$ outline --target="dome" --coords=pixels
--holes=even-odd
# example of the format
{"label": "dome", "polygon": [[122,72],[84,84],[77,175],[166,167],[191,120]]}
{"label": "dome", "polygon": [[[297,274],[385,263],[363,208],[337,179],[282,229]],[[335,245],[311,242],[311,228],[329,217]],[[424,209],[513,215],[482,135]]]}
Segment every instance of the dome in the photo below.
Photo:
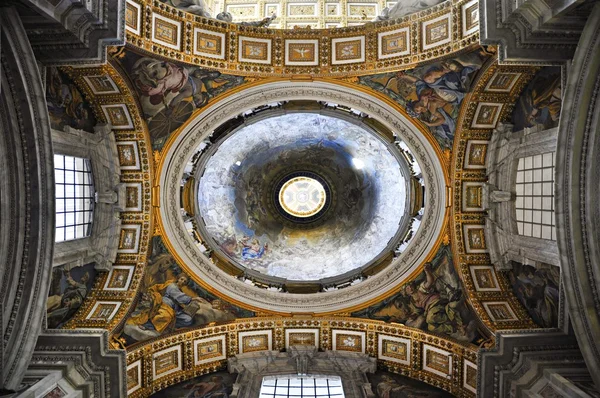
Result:
{"label": "dome", "polygon": [[[245,303],[253,308],[288,313],[302,312],[329,313],[362,304],[388,292],[411,275],[438,244],[446,216],[445,179],[437,145],[402,113],[370,94],[324,82],[275,82],[256,86],[225,98],[194,116],[165,147],[160,176],[160,227],[166,248],[197,283],[209,289],[216,287],[228,300]],[[299,177],[309,178],[317,196],[326,199],[322,207],[318,199],[305,217],[292,214],[281,205],[280,195],[287,183]]]}
{"label": "dome", "polygon": [[394,247],[406,231],[410,172],[398,149],[386,143],[373,131],[338,117],[303,112],[263,118],[255,122],[250,119],[241,127],[220,141],[206,157],[203,167],[199,167],[198,201],[200,233],[211,248],[241,268],[256,271],[264,275],[291,280],[318,280],[339,276],[372,263]]}

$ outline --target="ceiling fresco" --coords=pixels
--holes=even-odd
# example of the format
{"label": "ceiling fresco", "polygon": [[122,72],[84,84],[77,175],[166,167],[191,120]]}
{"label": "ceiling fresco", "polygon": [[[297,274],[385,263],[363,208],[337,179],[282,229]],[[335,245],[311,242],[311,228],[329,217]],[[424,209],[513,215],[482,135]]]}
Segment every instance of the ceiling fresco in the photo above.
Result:
{"label": "ceiling fresco", "polygon": [[[221,348],[225,357],[242,352],[239,334],[249,331],[271,335],[271,349],[284,349],[287,328],[315,328],[320,349],[332,349],[335,336],[351,331],[365,334],[365,351],[390,370],[407,374],[460,396],[474,396],[474,379],[465,376],[476,374],[476,345],[489,345],[488,334],[496,330],[556,326],[558,273],[550,268],[539,274],[524,266],[509,274],[497,272],[491,265],[483,232],[486,211],[481,205],[481,191],[468,191],[465,184],[486,184],[485,153],[492,131],[502,121],[525,127],[535,125],[554,126],[560,111],[558,69],[503,66],[488,61],[493,55],[480,48],[460,54],[469,43],[465,41],[455,47],[422,57],[431,63],[397,73],[399,58],[386,67],[352,70],[363,77],[340,76],[346,84],[355,84],[366,92],[384,94],[410,115],[415,123],[428,127],[448,156],[446,166],[451,174],[452,215],[447,239],[426,265],[392,295],[349,314],[353,318],[311,317],[308,321],[251,311],[223,299],[217,289],[208,291],[184,276],[187,272],[165,248],[158,223],[155,198],[153,150],[160,151],[174,131],[215,98],[241,89],[240,85],[258,80],[234,75],[237,67],[242,75],[252,74],[252,66],[266,77],[269,72],[261,66],[232,63],[219,69],[233,74],[218,73],[191,57],[178,52],[155,51],[172,60],[141,55],[141,50],[115,50],[110,65],[91,68],[66,68],[47,73],[48,101],[54,128],[72,127],[92,131],[95,124],[110,121],[107,109],[118,106],[132,119],[127,125],[113,124],[118,151],[135,151],[140,162],[132,166],[122,157],[121,182],[139,190],[136,205],[121,213],[123,235],[137,242],[135,250],[121,245],[114,268],[108,275],[84,267],[56,269],[48,303],[48,326],[63,328],[102,328],[112,331],[112,346],[128,349],[128,379],[133,397],[146,397],[166,386],[223,368],[223,358],[196,365],[195,356],[203,353],[190,347],[197,341],[221,334],[228,343]],[[212,231],[222,231],[216,245],[242,265],[270,272],[259,260],[275,259],[278,239],[293,239],[293,235],[256,223],[264,210],[246,198],[249,192],[260,192],[259,173],[248,168],[248,177],[234,179],[237,157],[220,166],[231,179],[224,182],[212,176],[222,189],[199,190],[200,206],[205,203],[209,220],[239,213],[236,220],[221,230],[216,220]],[[390,193],[380,197],[387,208],[394,208],[393,217],[373,217],[374,208],[355,212],[357,219],[371,216],[373,223],[364,229],[365,236],[378,230],[390,237],[406,209],[401,206],[408,193],[399,189],[397,168],[380,156],[386,150],[367,140],[360,143],[360,159],[369,156],[379,161],[360,170],[377,176],[382,186],[366,177],[359,180],[360,193],[339,194],[338,202],[359,208],[367,195],[372,195],[385,184]],[[284,136],[302,123],[292,117],[284,124],[273,124],[253,133],[258,137],[275,135],[280,142],[276,146],[261,148],[250,142],[230,148],[231,153],[264,150],[284,154],[288,148],[318,148],[336,157],[345,134],[319,141],[313,136],[286,143]],[[316,236],[320,244],[340,245],[337,254],[350,268],[354,257],[375,255],[377,239],[343,250],[339,235]],[[443,352],[456,369],[441,378],[427,370],[424,353],[430,345]],[[179,346],[178,368],[167,375],[153,374],[154,354]],[[378,337],[410,342],[406,362],[392,360],[394,353],[378,352]],[[393,396],[404,389],[401,379],[373,378],[380,396]],[[215,380],[201,378],[179,387],[177,394],[192,392]],[[225,190],[242,187],[247,204],[255,207],[238,212],[234,193]],[[334,267],[306,267],[311,278],[345,271]],[[128,36],[147,52],[153,48],[129,29]],[[210,195],[225,197],[229,213],[215,206]],[[113,82],[110,88],[93,87],[86,78]],[[324,65],[327,72],[349,70],[353,67]],[[297,255],[313,259],[319,252],[308,249]],[[347,37],[374,27],[347,30]],[[340,223],[337,234],[356,225]],[[337,120],[329,133],[346,128]],[[376,66],[376,55],[369,53],[366,60]],[[452,2],[452,12],[460,12],[460,2]],[[280,276],[298,276],[292,270]],[[348,163],[347,154],[339,159]],[[387,30],[398,27],[390,23]]]}
{"label": "ceiling fresco", "polygon": [[455,134],[458,115],[465,95],[471,90],[471,85],[480,68],[491,55],[481,48],[474,51],[448,60],[432,63],[427,65],[404,71],[364,76],[358,78],[359,83],[370,87],[390,97],[404,108],[410,116],[426,125],[431,131],[442,148],[451,150]]}
{"label": "ceiling fresco", "polygon": [[213,322],[224,322],[231,321],[237,318],[254,316],[253,312],[234,306],[202,288],[192,280],[188,274],[182,270],[173,257],[165,248],[160,237],[156,236],[152,240],[152,250],[149,256],[144,276],[139,289],[141,296],[137,304],[128,318],[119,339],[126,345],[150,339],[182,329],[193,327],[201,327]]}
{"label": "ceiling fresco", "polygon": [[46,99],[49,111],[51,127],[58,130],[64,130],[67,126],[71,128],[80,129],[90,133],[94,132],[93,128],[97,122],[93,109],[73,80],[63,71],[56,67],[48,67],[46,70]]}
{"label": "ceiling fresco", "polygon": [[404,376],[381,370],[379,370],[374,373],[368,373],[367,377],[371,385],[372,390],[376,398],[416,398],[420,397],[437,398],[451,398],[452,395],[442,390],[438,389]]}
{"label": "ceiling fresco", "polygon": [[519,263],[513,262],[511,271],[505,272],[516,297],[525,308],[537,325],[544,328],[555,328],[559,326],[560,290],[560,268],[549,264],[544,264],[539,268]]}
{"label": "ceiling fresco", "polygon": [[389,322],[399,323],[426,331],[446,335],[460,341],[471,342],[479,345],[488,338],[481,334],[481,326],[476,315],[470,307],[462,285],[453,263],[450,245],[443,245],[432,260],[426,264],[423,271],[415,278],[404,285],[400,292],[366,309],[350,314],[356,317],[362,317]]}
{"label": "ceiling fresco", "polygon": [[[407,209],[407,179],[402,173],[397,159],[380,139],[353,123],[329,116],[307,113],[295,113],[261,120],[242,128],[223,141],[204,167],[198,188],[199,212],[206,231],[218,246],[229,258],[242,266],[268,275],[295,280],[316,280],[342,274],[369,263],[383,252],[396,235]],[[273,207],[274,184],[290,173],[308,171],[322,176],[329,185],[332,204],[323,217],[310,225],[279,219]]]}
{"label": "ceiling fresco", "polygon": [[72,266],[64,265],[52,268],[52,284],[49,291],[47,303],[47,324],[48,328],[60,328],[72,318],[84,302],[88,293],[92,288],[97,272],[94,267],[94,263],[81,266]]}
{"label": "ceiling fresco", "polygon": [[562,104],[561,87],[561,67],[550,66],[540,69],[523,91],[517,101],[512,115],[513,131],[520,131],[527,127],[541,126],[544,129],[552,128],[558,126],[560,112]]}
{"label": "ceiling fresco", "polygon": [[118,53],[118,61],[128,76],[140,102],[141,107],[148,126],[153,149],[160,150],[172,132],[178,128],[191,117],[193,111],[206,105],[215,96],[243,83],[246,79],[242,77],[223,74],[213,69],[207,69],[141,55],[129,49]]}

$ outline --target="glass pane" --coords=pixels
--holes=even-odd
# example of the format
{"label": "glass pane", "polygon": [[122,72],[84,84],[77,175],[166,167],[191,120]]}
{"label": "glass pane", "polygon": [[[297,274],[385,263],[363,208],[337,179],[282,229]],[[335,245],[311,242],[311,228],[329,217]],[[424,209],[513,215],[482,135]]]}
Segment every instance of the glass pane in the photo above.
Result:
{"label": "glass pane", "polygon": [[86,159],[56,154],[54,158],[55,160],[55,167],[56,215],[56,241],[84,238],[90,234],[91,228],[93,205],[93,197],[94,193],[92,177],[89,171],[89,161]]}
{"label": "glass pane", "polygon": [[312,397],[334,397],[343,398],[344,396],[340,378],[336,376],[301,377],[293,375],[279,377],[269,376],[263,378],[261,389],[258,398],[295,397],[309,398]]}
{"label": "glass pane", "polygon": [[85,163],[83,158],[76,158],[75,160],[75,164],[76,170],[83,170],[84,168],[84,163]]}
{"label": "glass pane", "polygon": [[64,171],[62,170],[55,170],[55,183],[63,183],[64,181]]}
{"label": "glass pane", "polygon": [[65,156],[64,159],[65,165],[65,169],[70,170],[74,170],[74,157],[69,156]]}

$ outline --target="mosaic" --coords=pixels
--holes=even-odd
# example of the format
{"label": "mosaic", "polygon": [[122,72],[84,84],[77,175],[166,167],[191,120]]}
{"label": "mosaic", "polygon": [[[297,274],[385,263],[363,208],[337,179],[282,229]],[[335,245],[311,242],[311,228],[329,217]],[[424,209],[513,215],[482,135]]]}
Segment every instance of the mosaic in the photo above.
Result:
{"label": "mosaic", "polygon": [[210,293],[191,280],[165,248],[160,237],[154,237],[152,241],[152,250],[140,289],[142,294],[140,299],[126,323],[121,338],[128,344],[159,336],[182,328],[205,325],[211,322],[220,322],[229,321],[237,318],[254,316],[252,312],[241,309],[226,302]]}
{"label": "mosaic", "polygon": [[119,61],[131,80],[138,95],[145,118],[147,122],[153,149],[160,150],[172,132],[188,120],[195,109],[205,107],[213,97],[243,83],[245,78],[235,76],[223,75],[218,71],[192,66],[188,66],[141,56],[130,50],[125,50],[120,57]]}
{"label": "mosaic", "polygon": [[85,99],[82,92],[68,75],[56,67],[48,67],[46,70],[46,99],[48,107],[51,127],[58,130],[64,130],[67,126],[73,128],[83,130],[90,133],[94,132],[93,128],[97,123],[91,104]]}
{"label": "mosaic", "polygon": [[462,102],[465,97],[471,90],[471,85],[478,71],[489,56],[481,50],[442,62],[438,62],[410,70],[360,77],[358,82],[385,94],[404,107],[410,116],[424,124],[430,129],[442,148],[452,149],[456,129],[456,124]]}
{"label": "mosaic", "polygon": [[454,268],[450,246],[442,246],[434,258],[415,279],[406,284],[399,293],[363,310],[352,313],[352,316],[361,317],[399,323],[412,327],[449,336],[461,341],[477,342],[483,337],[478,330],[479,325],[475,315],[467,304],[464,289]]}

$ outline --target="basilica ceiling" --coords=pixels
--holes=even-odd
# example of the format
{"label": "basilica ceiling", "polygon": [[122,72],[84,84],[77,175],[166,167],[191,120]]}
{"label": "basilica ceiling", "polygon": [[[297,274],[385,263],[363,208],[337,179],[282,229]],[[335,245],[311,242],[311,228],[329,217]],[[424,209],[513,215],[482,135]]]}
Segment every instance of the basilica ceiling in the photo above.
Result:
{"label": "basilica ceiling", "polygon": [[[537,125],[556,126],[561,103],[550,99],[561,86],[560,69],[497,65],[495,47],[480,47],[468,11],[472,2],[451,1],[403,19],[337,30],[279,31],[212,22],[168,6],[128,2],[127,26],[128,46],[110,49],[111,61],[102,67],[48,68],[46,85],[53,129],[76,128],[92,132],[97,123],[111,123],[128,203],[122,214],[118,257],[110,273],[97,272],[92,265],[55,270],[48,308],[49,328],[103,328],[111,332],[113,346],[128,351],[128,388],[131,396],[147,396],[169,385],[220,369],[228,356],[255,350],[282,349],[302,338],[323,349],[358,351],[377,357],[384,368],[462,396],[474,396],[478,347],[491,345],[496,330],[556,326],[559,308],[540,309],[522,283],[531,272],[524,265],[509,272],[496,271],[490,261],[484,234],[485,214],[486,152],[494,128],[511,122],[515,131]],[[66,310],[59,305],[71,278],[82,284],[84,300]],[[294,47],[313,51],[312,61],[290,58]],[[537,275],[548,285],[558,286],[559,275]],[[181,298],[180,306],[170,306],[165,296]]]}

